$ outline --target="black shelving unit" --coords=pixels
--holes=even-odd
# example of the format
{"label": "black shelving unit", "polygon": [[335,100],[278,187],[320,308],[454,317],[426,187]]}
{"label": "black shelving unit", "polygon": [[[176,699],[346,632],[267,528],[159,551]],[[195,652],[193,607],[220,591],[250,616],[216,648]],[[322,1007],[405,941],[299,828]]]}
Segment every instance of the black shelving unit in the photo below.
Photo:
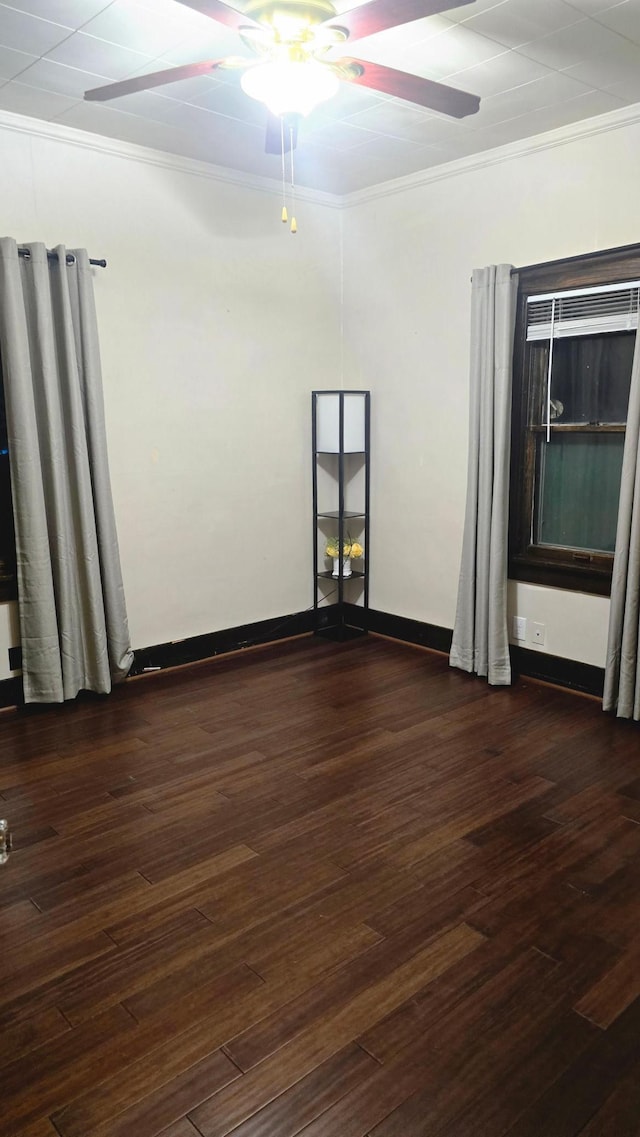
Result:
{"label": "black shelving unit", "polygon": [[[312,391],[313,522],[315,634],[341,640],[364,634],[368,629],[369,585],[370,489],[370,392],[354,390]],[[348,538],[363,545],[363,559],[353,559],[351,575],[345,576],[345,558],[341,552]],[[325,545],[329,537],[337,538],[339,552],[337,577],[326,565]],[[327,582],[334,582],[334,589],[327,588]]]}

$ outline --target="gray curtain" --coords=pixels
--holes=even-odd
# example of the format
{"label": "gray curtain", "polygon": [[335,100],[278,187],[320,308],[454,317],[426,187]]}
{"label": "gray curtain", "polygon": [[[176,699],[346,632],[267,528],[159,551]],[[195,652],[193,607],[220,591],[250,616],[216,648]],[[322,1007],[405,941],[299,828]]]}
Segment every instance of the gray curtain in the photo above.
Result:
{"label": "gray curtain", "polygon": [[486,677],[491,685],[508,685],[511,681],[507,620],[508,507],[511,419],[512,360],[518,280],[509,264],[474,270],[472,280],[469,450],[465,522],[456,614],[450,658],[451,666]]}
{"label": "gray curtain", "polygon": [[615,711],[618,717],[640,720],[640,664],[638,654],[640,606],[640,335],[637,335],[633,361],[622,470],[612,583],[603,703],[604,711]]}
{"label": "gray curtain", "polygon": [[65,247],[56,248],[57,261],[49,261],[44,244],[29,244],[30,258],[19,257],[16,241],[3,237],[0,241],[0,350],[2,357],[16,537],[19,611],[24,691],[26,702],[60,702],[74,697],[82,689],[103,693],[110,691],[112,682],[126,677],[132,661],[108,469],[97,329],[91,270],[85,250],[73,250],[74,263],[67,265]]}

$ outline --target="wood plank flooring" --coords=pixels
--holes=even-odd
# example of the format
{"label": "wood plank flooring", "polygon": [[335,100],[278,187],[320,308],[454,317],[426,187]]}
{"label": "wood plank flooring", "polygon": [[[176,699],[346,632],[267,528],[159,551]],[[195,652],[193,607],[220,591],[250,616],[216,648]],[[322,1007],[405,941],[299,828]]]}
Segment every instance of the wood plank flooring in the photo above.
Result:
{"label": "wood plank flooring", "polygon": [[0,873],[0,1137],[423,1137],[638,1137],[640,1130],[640,741],[638,726],[604,716],[596,702],[527,682],[501,690],[450,669],[444,657],[371,636],[342,646],[309,637],[128,683],[111,696],[35,713],[0,714],[0,814],[9,817],[16,847]]}

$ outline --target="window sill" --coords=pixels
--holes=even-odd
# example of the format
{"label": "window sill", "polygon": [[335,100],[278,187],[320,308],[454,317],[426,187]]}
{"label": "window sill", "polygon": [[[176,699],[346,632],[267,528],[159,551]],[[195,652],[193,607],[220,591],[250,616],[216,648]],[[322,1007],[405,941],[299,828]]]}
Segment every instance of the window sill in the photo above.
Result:
{"label": "window sill", "polygon": [[603,596],[611,596],[611,568],[581,567],[538,559],[521,557],[514,557],[509,560],[508,574],[510,579],[563,590],[574,591]]}

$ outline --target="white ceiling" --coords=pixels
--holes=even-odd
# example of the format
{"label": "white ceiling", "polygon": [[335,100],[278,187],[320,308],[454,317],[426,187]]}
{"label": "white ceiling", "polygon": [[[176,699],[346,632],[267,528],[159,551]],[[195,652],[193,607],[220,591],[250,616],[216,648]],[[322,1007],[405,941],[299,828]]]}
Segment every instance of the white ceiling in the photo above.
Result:
{"label": "white ceiling", "polygon": [[[348,54],[462,88],[481,97],[480,113],[460,121],[433,114],[406,102],[343,83],[339,94],[303,121],[295,157],[297,183],[337,194],[351,192],[640,102],[640,0],[477,0],[469,4],[350,44]],[[241,91],[237,72],[220,72],[105,103],[83,103],[83,91],[109,82],[192,61],[250,54],[234,32],[173,0],[15,0],[0,4],[0,109],[189,157],[234,170],[274,178],[280,177],[280,158],[264,154],[265,109]],[[348,0],[335,6],[341,11],[357,5]]]}

